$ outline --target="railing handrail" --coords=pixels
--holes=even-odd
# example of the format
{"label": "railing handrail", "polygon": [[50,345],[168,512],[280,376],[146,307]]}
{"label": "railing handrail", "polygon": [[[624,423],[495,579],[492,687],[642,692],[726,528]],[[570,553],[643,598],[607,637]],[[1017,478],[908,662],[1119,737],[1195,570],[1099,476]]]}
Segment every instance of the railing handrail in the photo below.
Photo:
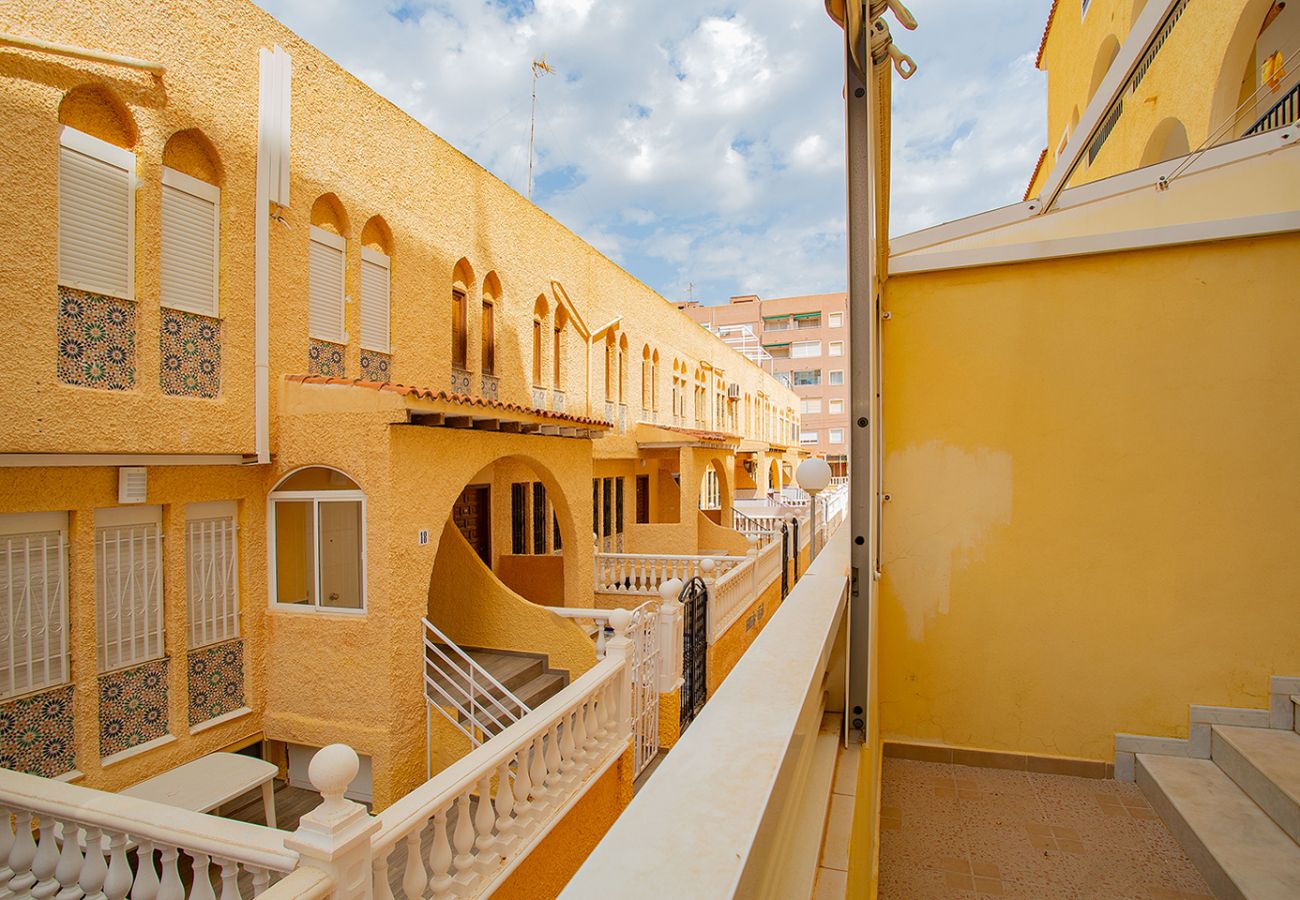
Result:
{"label": "railing handrail", "polygon": [[54,821],[69,821],[111,832],[125,833],[138,841],[146,841],[231,860],[247,866],[283,873],[292,871],[298,863],[299,853],[284,847],[284,840],[291,833],[260,825],[218,817],[123,794],[113,793],[0,768],[0,806],[23,809]]}
{"label": "railing handrail", "polygon": [[[1283,94],[1278,99],[1263,116],[1259,117],[1257,121],[1245,132],[1245,136],[1250,136],[1261,130],[1272,130],[1262,128],[1285,104],[1300,99],[1300,80]],[[1276,127],[1288,123],[1279,123]]]}
{"label": "railing handrail", "polygon": [[[426,618],[422,618],[426,631],[430,631],[439,638],[440,642],[431,642],[426,634],[424,641],[426,646],[432,649],[450,663],[452,662],[440,648],[450,648],[462,659],[466,662],[470,670],[476,675],[481,675],[491,684],[503,692],[503,696],[519,706],[526,713],[530,709],[485,669],[475,661],[436,627]],[[490,691],[486,696],[492,697]]]}
{"label": "railing handrail", "polygon": [[278,900],[283,897],[287,900],[322,900],[335,894],[336,883],[332,875],[312,866],[301,866],[288,874],[282,879],[270,886],[259,895],[260,900]]}
{"label": "railing handrail", "polygon": [[422,828],[439,806],[480,782],[485,774],[494,775],[502,763],[508,762],[520,748],[551,730],[554,723],[572,711],[621,672],[625,664],[624,659],[607,657],[526,715],[446,768],[378,814],[380,827],[372,839],[372,846],[376,852],[393,846],[414,828]]}
{"label": "railing handrail", "polygon": [[708,559],[717,563],[724,560],[736,560],[743,559],[743,556],[735,555],[692,555],[670,554],[641,554],[633,553],[597,551],[596,557],[613,558],[660,560],[691,561],[698,562]]}

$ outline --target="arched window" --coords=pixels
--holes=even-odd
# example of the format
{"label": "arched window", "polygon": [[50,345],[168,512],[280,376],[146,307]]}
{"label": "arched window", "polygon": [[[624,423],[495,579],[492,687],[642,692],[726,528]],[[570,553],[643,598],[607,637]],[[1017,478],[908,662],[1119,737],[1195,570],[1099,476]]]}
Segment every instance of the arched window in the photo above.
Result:
{"label": "arched window", "polygon": [[467,260],[462,258],[456,265],[453,273],[451,319],[451,360],[453,368],[463,371],[468,370],[468,310],[469,296],[475,284],[473,271]]}
{"label": "arched window", "polygon": [[300,469],[282,480],[269,495],[270,566],[274,588],[272,600],[275,607],[335,611],[363,611],[365,607],[365,496],[357,484],[341,472],[323,466]]}
{"label": "arched window", "polygon": [[391,231],[382,217],[374,216],[365,223],[361,234],[360,307],[360,346],[362,350],[383,354],[390,353],[391,305],[391,274],[392,240]]}
{"label": "arched window", "polygon": [[1153,131],[1140,160],[1140,166],[1150,166],[1187,155],[1190,151],[1189,137],[1185,126],[1179,119],[1170,117],[1160,122]]}
{"label": "arched window", "polygon": [[345,303],[345,263],[348,222],[347,216],[339,199],[331,192],[316,199],[311,210],[311,226],[309,238],[309,282],[308,333],[311,338],[333,343],[347,343],[344,315]]}
{"label": "arched window", "polygon": [[621,335],[619,340],[618,349],[618,401],[621,405],[626,402],[627,363],[626,359],[628,350],[628,343],[626,335]]}
{"label": "arched window", "polygon": [[[548,306],[544,295],[539,295],[535,303],[532,330],[532,343],[533,365],[532,373],[534,387],[542,388],[546,386],[543,381],[544,363],[543,359],[545,326],[548,310]],[[558,330],[557,328],[556,349],[558,353]]]}
{"label": "arched window", "polygon": [[568,314],[563,307],[558,306],[554,318],[553,343],[553,385],[555,390],[563,391],[563,355],[564,344],[563,335],[567,326]]}
{"label": "arched window", "polygon": [[161,208],[160,296],[162,306],[211,317],[218,316],[220,196],[221,167],[214,148],[200,130],[192,129],[173,134],[163,149]]}
{"label": "arched window", "polygon": [[1089,105],[1105,77],[1119,52],[1120,46],[1118,39],[1113,34],[1106,37],[1099,48],[1090,81],[1088,96]]}
{"label": "arched window", "polygon": [[486,375],[495,375],[495,325],[501,294],[501,288],[499,279],[495,272],[489,272],[485,278],[483,291],[481,325],[481,372]]}
{"label": "arched window", "polygon": [[652,404],[651,399],[651,392],[653,381],[651,366],[651,353],[648,343],[643,348],[641,371],[641,405],[643,409],[650,409]]}
{"label": "arched window", "polygon": [[651,357],[651,383],[650,392],[651,408],[656,411],[659,409],[658,380],[658,375],[659,355],[657,350],[654,350]]}
{"label": "arched window", "polygon": [[604,360],[604,397],[607,402],[613,402],[615,391],[614,381],[616,366],[615,356],[616,348],[614,334],[612,330],[606,334],[603,356]]}

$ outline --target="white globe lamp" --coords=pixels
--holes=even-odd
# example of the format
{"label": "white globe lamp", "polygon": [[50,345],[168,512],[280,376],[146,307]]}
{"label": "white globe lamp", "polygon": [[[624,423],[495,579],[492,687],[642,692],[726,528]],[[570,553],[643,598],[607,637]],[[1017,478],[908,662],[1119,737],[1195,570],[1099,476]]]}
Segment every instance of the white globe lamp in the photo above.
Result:
{"label": "white globe lamp", "polygon": [[796,470],[795,476],[799,487],[810,495],[810,562],[817,554],[817,494],[828,487],[831,481],[832,473],[830,466],[824,459],[813,457],[800,462]]}

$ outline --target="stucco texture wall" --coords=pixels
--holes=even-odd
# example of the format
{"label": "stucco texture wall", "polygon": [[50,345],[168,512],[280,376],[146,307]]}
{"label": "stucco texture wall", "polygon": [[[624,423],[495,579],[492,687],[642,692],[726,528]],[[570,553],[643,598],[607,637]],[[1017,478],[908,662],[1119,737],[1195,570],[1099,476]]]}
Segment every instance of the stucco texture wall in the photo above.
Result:
{"label": "stucco texture wall", "polygon": [[1300,327],[1291,274],[1300,238],[1284,236],[895,278],[886,283],[884,305],[893,315],[884,330],[884,486],[893,499],[884,507],[880,623],[880,711],[884,738],[1108,761],[1115,731],[1185,737],[1188,703],[1267,707],[1268,675],[1300,672],[1300,646],[1294,639],[1295,586],[1300,580],[1295,509],[1300,508],[1300,372],[1293,363]]}
{"label": "stucco texture wall", "polygon": [[591,785],[586,793],[491,896],[498,900],[539,900],[556,897],[632,799],[634,756],[633,748],[629,745],[623,755]]}
{"label": "stucco texture wall", "polygon": [[[717,641],[709,645],[707,661],[708,696],[713,694],[766,625],[782,601],[779,573],[777,579],[766,587]],[[747,626],[751,617],[755,620],[753,626]],[[763,612],[760,619],[758,611],[761,605]]]}

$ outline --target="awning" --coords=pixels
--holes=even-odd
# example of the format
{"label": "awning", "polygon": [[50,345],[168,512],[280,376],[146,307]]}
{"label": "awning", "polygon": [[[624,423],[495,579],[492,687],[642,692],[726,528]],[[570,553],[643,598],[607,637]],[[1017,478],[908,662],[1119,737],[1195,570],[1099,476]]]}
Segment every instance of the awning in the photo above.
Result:
{"label": "awning", "polygon": [[761,318],[765,321],[771,321],[788,319],[790,314],[786,313],[785,314],[764,316]]}
{"label": "awning", "polygon": [[797,313],[793,315],[793,319],[799,320],[813,318],[820,318],[822,314],[819,310],[818,312]]}

